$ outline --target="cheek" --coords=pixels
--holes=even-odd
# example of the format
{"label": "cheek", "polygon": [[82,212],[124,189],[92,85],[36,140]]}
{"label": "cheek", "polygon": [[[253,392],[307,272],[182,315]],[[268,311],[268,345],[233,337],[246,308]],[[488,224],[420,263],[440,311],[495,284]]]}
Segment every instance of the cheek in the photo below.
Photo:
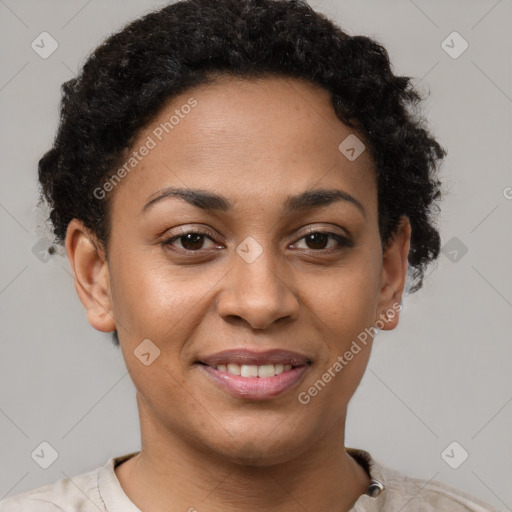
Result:
{"label": "cheek", "polygon": [[172,327],[185,319],[190,318],[190,314],[205,294],[204,283],[188,279],[176,272],[171,266],[160,261],[156,262],[142,252],[139,257],[119,258],[113,265],[114,271],[111,275],[113,307],[114,318],[119,325],[119,331],[125,330],[129,338],[134,335],[157,340],[163,344],[167,336],[174,337]]}
{"label": "cheek", "polygon": [[379,299],[381,272],[380,274],[381,264],[377,253],[368,251],[367,255],[360,252],[352,258],[352,260],[342,267],[320,277],[309,278],[308,293],[308,302],[310,306],[329,329],[333,335],[340,336],[345,339],[349,336],[357,336],[364,328],[372,326],[376,319],[376,310]]}
{"label": "cheek", "polygon": [[309,290],[309,306],[314,313],[312,317],[318,331],[322,333],[326,348],[319,362],[314,377],[316,383],[320,378],[325,384],[325,391],[321,382],[316,387],[321,388],[324,399],[338,403],[347,403],[360,382],[366,368],[370,355],[380,288],[380,261],[378,248],[377,250],[361,252],[349,263],[338,271],[313,281],[314,285]]}
{"label": "cheek", "polygon": [[170,412],[162,404],[173,404],[173,408],[193,411],[198,406],[191,399],[190,390],[187,391],[187,374],[182,362],[182,350],[197,323],[197,316],[202,314],[199,303],[206,292],[198,283],[180,279],[163,265],[149,266],[147,257],[145,265],[129,259],[117,263],[116,271],[112,276],[113,311],[120,337],[122,354],[134,385],[143,401],[144,410],[161,420]]}
{"label": "cheek", "polygon": [[170,365],[169,361],[176,365],[175,354],[170,355],[165,347],[161,354],[150,365],[146,366],[133,356],[132,352],[123,345],[123,356],[133,384],[137,391],[137,398],[139,402],[139,412],[145,416],[151,423],[165,425],[175,432],[180,432],[183,438],[190,438],[192,433],[199,430],[205,416],[211,421],[222,424],[222,418],[211,405],[203,400],[201,395],[188,381],[182,369]]}

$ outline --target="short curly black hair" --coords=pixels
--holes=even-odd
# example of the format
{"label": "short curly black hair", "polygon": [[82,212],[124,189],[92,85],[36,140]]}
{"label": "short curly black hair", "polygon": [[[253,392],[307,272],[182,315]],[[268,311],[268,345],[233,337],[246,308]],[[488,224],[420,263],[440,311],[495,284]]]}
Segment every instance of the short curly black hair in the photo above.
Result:
{"label": "short curly black hair", "polygon": [[422,99],[408,76],[394,76],[386,49],[370,37],[347,34],[324,15],[316,12],[304,0],[183,0],[142,16],[107,38],[87,59],[79,75],[62,85],[60,123],[53,146],[39,161],[39,177],[42,200],[48,202],[56,243],[64,243],[68,223],[74,218],[80,219],[107,249],[110,230],[108,202],[93,192],[105,182],[121,162],[137,135],[171,98],[196,85],[211,83],[217,75],[250,78],[278,76],[302,79],[321,86],[331,93],[333,109],[340,120],[361,134],[376,165],[378,192],[379,229],[383,247],[390,241],[403,215],[408,217],[412,225],[411,245],[408,260],[413,271],[411,293],[422,287],[425,268],[440,255],[440,238],[434,218],[441,195],[441,183],[437,176],[438,164],[447,153],[430,134],[423,118],[413,109]]}

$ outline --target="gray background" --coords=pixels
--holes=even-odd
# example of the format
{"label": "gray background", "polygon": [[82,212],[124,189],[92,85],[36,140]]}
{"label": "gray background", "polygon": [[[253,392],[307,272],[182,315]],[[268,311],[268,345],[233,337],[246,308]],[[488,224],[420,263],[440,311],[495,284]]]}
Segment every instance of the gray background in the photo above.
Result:
{"label": "gray background", "polygon": [[[512,257],[512,115],[511,1],[311,0],[311,5],[336,20],[348,33],[374,36],[388,48],[396,73],[416,77],[415,83],[425,94],[431,91],[423,110],[441,144],[450,151],[441,171],[447,192],[440,221],[443,244],[448,244],[421,291],[405,298],[405,306],[398,329],[378,335],[369,368],[350,406],[346,445],[367,449],[382,462],[412,476],[440,480],[483,499],[502,510],[512,510],[512,376],[511,367]],[[36,163],[51,143],[57,125],[61,83],[72,77],[87,55],[105,36],[146,11],[167,3],[148,0],[81,1],[0,0],[2,64],[0,71],[1,153],[0,227],[1,233],[0,306],[1,310],[0,405],[0,498],[95,468],[111,457],[139,449],[139,430],[134,391],[120,354],[107,336],[90,327],[76,294],[67,259],[58,253],[45,262],[35,255],[32,247],[48,245],[44,214],[37,207]],[[60,46],[51,56],[44,60],[30,46],[42,31],[48,31]],[[469,43],[469,48],[456,59],[447,54],[440,43],[455,30]],[[48,469],[42,469],[30,455],[45,440],[58,452],[58,457]],[[460,463],[464,448],[470,457],[454,470],[445,461]],[[452,441],[459,443],[447,459],[441,455]],[[461,49],[460,41],[447,39],[454,51]]]}

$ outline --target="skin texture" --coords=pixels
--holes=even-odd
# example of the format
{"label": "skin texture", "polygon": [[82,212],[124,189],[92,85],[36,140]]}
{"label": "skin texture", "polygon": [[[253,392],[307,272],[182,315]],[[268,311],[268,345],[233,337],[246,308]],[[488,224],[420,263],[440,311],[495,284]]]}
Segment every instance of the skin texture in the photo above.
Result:
{"label": "skin texture", "polygon": [[[106,333],[118,329],[123,357],[137,391],[142,440],[141,453],[115,469],[126,495],[141,509],[153,512],[187,510],[193,506],[199,511],[272,511],[327,510],[349,510],[368,485],[368,475],[344,450],[346,408],[363,375],[371,351],[371,341],[305,406],[296,397],[313,385],[364,330],[374,325],[381,314],[400,303],[404,287],[410,240],[410,225],[406,218],[383,253],[377,222],[377,192],[374,164],[367,150],[351,163],[337,147],[352,132],[334,114],[328,92],[318,86],[293,79],[275,77],[255,80],[227,78],[189,90],[173,99],[141,133],[131,149],[140,147],[154,129],[193,97],[198,103],[116,187],[111,199],[112,230],[106,260],[103,248],[76,218],[67,226],[66,249],[75,277],[77,291],[93,327]],[[199,358],[227,349],[244,347],[259,351],[279,347],[304,354],[313,362],[297,386],[281,397],[259,402],[234,397],[215,385],[196,362]],[[227,197],[234,204],[232,212],[208,212],[177,199],[162,199],[142,213],[145,204],[168,186],[207,190]],[[320,208],[282,215],[285,198],[312,188],[340,189],[358,199],[365,213],[346,200]],[[148,338],[162,351],[148,367],[133,354],[135,348]],[[304,229],[332,232],[349,238],[354,244],[329,253],[338,244],[332,237],[311,241]],[[248,237],[254,238],[264,252],[249,264],[235,250]],[[213,233],[193,243],[182,238],[165,247],[164,242],[184,229],[199,232],[206,228]],[[382,327],[393,330],[400,318],[398,313]],[[188,257],[172,251],[188,249]]]}

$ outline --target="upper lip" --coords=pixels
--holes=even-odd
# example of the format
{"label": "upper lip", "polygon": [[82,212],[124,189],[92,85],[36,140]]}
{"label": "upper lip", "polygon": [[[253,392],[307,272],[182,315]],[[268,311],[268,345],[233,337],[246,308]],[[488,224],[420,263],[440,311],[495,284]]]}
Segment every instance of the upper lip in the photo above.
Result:
{"label": "upper lip", "polygon": [[248,365],[285,364],[290,364],[293,366],[302,366],[310,363],[309,358],[302,354],[286,350],[278,349],[263,351],[255,351],[247,349],[232,349],[216,353],[205,357],[201,357],[198,362],[203,363],[209,366],[214,366],[231,364]]}

